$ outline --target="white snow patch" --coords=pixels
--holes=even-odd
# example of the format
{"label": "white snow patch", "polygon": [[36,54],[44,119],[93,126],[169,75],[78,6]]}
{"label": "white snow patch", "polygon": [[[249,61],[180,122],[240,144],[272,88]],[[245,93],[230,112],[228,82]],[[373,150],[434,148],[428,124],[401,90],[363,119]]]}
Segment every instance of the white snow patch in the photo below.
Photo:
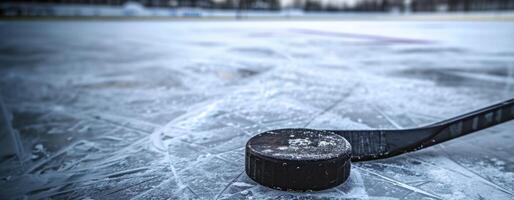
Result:
{"label": "white snow patch", "polygon": [[313,142],[308,139],[303,139],[300,138],[296,139],[289,139],[288,141],[289,145],[294,146],[307,146],[311,144]]}
{"label": "white snow patch", "polygon": [[232,185],[239,187],[252,187],[255,186],[244,182],[234,182]]}

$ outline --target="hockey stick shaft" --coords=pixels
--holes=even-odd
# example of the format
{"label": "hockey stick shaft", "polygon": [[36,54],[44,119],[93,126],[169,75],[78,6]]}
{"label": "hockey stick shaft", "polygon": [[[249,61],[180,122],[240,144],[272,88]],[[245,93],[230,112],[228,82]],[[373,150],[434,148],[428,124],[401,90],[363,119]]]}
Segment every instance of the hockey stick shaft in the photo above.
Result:
{"label": "hockey stick shaft", "polygon": [[510,99],[472,112],[437,123],[431,126],[437,129],[436,133],[432,138],[432,140],[428,141],[423,144],[424,147],[433,145],[471,133],[497,125],[510,120],[514,119],[514,99]]}
{"label": "hockey stick shaft", "polygon": [[410,129],[388,130],[337,130],[333,132],[346,138],[352,146],[352,160],[356,161],[380,159],[394,156],[428,147],[437,144],[465,135],[514,119],[514,98],[506,101],[499,103],[459,116],[430,125],[422,127]]}

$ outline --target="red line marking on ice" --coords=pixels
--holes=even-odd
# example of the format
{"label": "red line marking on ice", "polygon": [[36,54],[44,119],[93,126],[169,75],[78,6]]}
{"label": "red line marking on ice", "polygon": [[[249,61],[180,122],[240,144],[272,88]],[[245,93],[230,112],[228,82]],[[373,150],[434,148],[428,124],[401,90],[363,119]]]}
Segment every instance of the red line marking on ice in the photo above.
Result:
{"label": "red line marking on ice", "polygon": [[382,42],[393,43],[419,44],[426,44],[435,43],[434,41],[417,39],[402,38],[396,37],[392,37],[377,35],[361,34],[355,33],[335,32],[323,31],[319,30],[299,29],[290,29],[292,32],[305,34],[320,35],[326,36],[343,37],[349,38],[364,39],[373,40]]}

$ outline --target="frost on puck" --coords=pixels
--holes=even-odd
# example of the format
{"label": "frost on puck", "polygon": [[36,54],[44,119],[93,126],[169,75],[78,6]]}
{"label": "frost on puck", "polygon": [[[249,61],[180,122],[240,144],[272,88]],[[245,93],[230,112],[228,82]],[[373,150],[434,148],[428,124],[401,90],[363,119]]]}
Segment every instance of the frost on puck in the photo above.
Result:
{"label": "frost on puck", "polygon": [[257,135],[251,138],[246,145],[245,167],[247,175],[254,180],[262,185],[281,190],[308,191],[322,190],[336,186],[346,181],[349,176],[350,171],[351,145],[342,137],[329,131],[324,131],[304,129],[282,129],[265,132]]}

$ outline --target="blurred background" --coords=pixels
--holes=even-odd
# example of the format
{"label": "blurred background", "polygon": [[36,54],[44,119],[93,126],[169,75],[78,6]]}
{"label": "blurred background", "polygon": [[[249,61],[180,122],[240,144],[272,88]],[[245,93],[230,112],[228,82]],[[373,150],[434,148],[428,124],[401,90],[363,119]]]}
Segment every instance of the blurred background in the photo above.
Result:
{"label": "blurred background", "polygon": [[5,16],[159,16],[188,17],[205,17],[209,16],[224,17],[263,16],[283,16],[288,17],[309,15],[314,16],[322,14],[361,13],[393,13],[397,14],[430,13],[444,13],[491,12],[500,13],[514,10],[514,0],[509,0],[5,0],[0,3],[0,15]]}

